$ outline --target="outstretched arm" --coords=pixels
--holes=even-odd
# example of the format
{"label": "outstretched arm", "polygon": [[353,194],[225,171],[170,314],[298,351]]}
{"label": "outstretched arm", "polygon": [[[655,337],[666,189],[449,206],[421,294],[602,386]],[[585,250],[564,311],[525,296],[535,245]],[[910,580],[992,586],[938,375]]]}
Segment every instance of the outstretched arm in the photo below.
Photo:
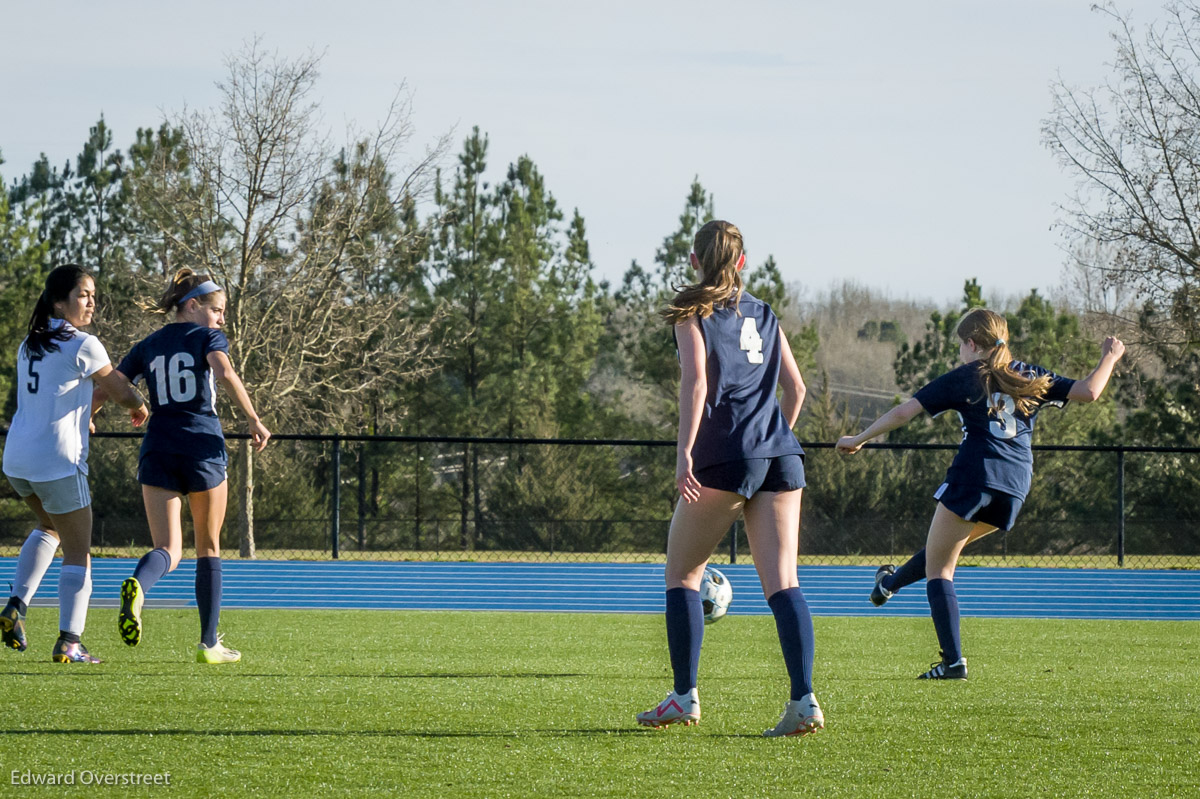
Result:
{"label": "outstretched arm", "polygon": [[865,430],[856,436],[844,436],[837,442],[837,451],[847,454],[857,453],[866,442],[885,433],[903,426],[925,410],[918,400],[911,398],[882,415]]}
{"label": "outstretched arm", "polygon": [[92,417],[109,397],[130,411],[131,420],[134,426],[139,426],[148,418],[149,412],[137,390],[123,373],[107,365],[91,375],[94,383]]}
{"label": "outstretched arm", "polygon": [[207,359],[215,379],[232,395],[235,402],[247,419],[249,432],[255,450],[260,452],[264,449],[271,434],[262,423],[254,409],[248,393],[225,352],[218,350],[208,352]]}
{"label": "outstretched arm", "polygon": [[706,350],[697,319],[693,316],[675,327],[681,367],[681,379],[679,393],[679,424],[677,440],[677,458],[676,481],[678,489],[685,502],[698,501],[700,485],[692,472],[692,450],[700,423],[707,391]]}
{"label": "outstretched arm", "polygon": [[1089,403],[1098,399],[1101,395],[1110,379],[1115,365],[1125,353],[1125,345],[1119,339],[1110,336],[1106,338],[1102,344],[1102,354],[1099,364],[1086,378],[1076,381],[1067,394],[1067,398],[1076,402]]}

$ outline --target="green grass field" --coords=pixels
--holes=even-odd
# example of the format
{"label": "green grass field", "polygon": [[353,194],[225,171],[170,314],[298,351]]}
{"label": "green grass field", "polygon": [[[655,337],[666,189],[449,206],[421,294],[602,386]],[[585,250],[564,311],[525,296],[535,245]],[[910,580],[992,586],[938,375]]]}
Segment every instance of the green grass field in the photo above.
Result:
{"label": "green grass field", "polygon": [[[657,703],[671,686],[660,616],[350,611],[226,611],[222,625],[228,642],[245,653],[239,665],[205,666],[192,662],[198,627],[194,610],[150,610],[143,645],[133,650],[118,643],[112,610],[93,610],[84,640],[105,663],[94,667],[49,663],[57,612],[32,609],[28,653],[0,652],[5,717],[0,724],[1,796],[286,796],[371,795],[417,797],[956,797],[1195,796],[1200,784],[1200,678],[1200,628],[1194,623],[966,619],[963,638],[972,669],[970,682],[939,683],[914,680],[937,653],[929,620],[817,618],[816,691],[827,716],[826,730],[805,739],[763,739],[787,700],[785,673],[770,617],[732,617],[708,629],[701,665],[702,722],[698,727],[648,731],[635,727],[632,714]],[[83,774],[170,773],[171,787],[82,787]],[[76,773],[76,788],[12,785],[26,773]]]}

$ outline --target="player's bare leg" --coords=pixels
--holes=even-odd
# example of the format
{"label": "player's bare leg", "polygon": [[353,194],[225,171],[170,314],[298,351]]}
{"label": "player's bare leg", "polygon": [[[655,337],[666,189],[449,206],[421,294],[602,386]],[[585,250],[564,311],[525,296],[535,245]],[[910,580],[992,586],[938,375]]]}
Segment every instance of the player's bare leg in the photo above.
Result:
{"label": "player's bare leg", "polygon": [[86,620],[86,615],[91,592],[90,563],[90,548],[92,528],[92,514],[90,505],[65,514],[49,514],[63,549],[63,565],[59,582],[60,634],[52,653],[52,661],[62,663],[100,663],[99,659],[89,654],[80,639]]}
{"label": "player's bare leg", "polygon": [[698,499],[690,503],[680,499],[676,505],[668,535],[667,562],[665,569],[668,643],[675,680],[675,687],[655,708],[636,714],[637,722],[643,726],[663,728],[672,724],[690,725],[699,722],[700,710],[695,680],[703,629],[703,617],[698,593],[705,567],[713,551],[742,511],[746,500],[736,493],[701,487]]}
{"label": "player's bare leg", "polygon": [[747,536],[758,576],[773,614],[792,685],[791,696],[777,724],[763,733],[768,737],[803,736],[824,728],[824,717],[811,688],[814,641],[811,613],[799,585],[797,567],[802,490],[781,492],[758,492],[746,504],[744,514]]}
{"label": "player's bare leg", "polygon": [[956,564],[961,551],[970,541],[978,539],[996,530],[994,526],[964,520],[939,503],[930,526],[926,547],[926,587],[931,613],[941,650],[941,659],[919,678],[939,680],[956,679],[967,680],[967,663],[962,654],[958,602],[953,580]]}
{"label": "player's bare leg", "polygon": [[230,663],[240,661],[241,653],[225,646],[217,633],[220,611],[222,572],[220,556],[220,535],[226,512],[229,482],[225,481],[206,491],[189,493],[188,497],[194,523],[197,560],[195,585],[197,603],[201,621],[201,641],[197,649],[197,661],[205,663]]}

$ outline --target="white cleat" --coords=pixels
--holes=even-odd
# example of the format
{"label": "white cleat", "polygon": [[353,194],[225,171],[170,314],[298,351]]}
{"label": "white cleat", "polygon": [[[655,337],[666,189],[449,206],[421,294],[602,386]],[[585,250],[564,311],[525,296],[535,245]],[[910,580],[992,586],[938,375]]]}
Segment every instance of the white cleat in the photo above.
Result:
{"label": "white cleat", "polygon": [[824,718],[814,694],[810,693],[799,700],[789,701],[778,723],[774,728],[764,731],[763,735],[767,737],[802,736],[810,734],[824,728]]}
{"label": "white cleat", "polygon": [[682,724],[687,727],[698,723],[700,719],[700,708],[697,689],[693,688],[686,694],[676,694],[673,690],[656,708],[636,714],[636,719],[639,725],[657,728],[661,728],[674,724]]}
{"label": "white cleat", "polygon": [[224,645],[222,640],[222,636],[218,635],[217,642],[211,647],[207,647],[202,643],[198,644],[196,662],[209,664],[238,662],[241,658],[241,653]]}

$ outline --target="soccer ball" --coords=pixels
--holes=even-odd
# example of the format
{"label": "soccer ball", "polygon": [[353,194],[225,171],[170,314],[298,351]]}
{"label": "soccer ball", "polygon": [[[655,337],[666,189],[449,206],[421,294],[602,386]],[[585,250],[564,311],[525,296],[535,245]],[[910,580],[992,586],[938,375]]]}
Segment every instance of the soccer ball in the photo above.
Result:
{"label": "soccer ball", "polygon": [[699,590],[703,611],[705,624],[712,624],[727,614],[733,595],[731,585],[723,573],[713,567],[707,567],[703,574]]}

